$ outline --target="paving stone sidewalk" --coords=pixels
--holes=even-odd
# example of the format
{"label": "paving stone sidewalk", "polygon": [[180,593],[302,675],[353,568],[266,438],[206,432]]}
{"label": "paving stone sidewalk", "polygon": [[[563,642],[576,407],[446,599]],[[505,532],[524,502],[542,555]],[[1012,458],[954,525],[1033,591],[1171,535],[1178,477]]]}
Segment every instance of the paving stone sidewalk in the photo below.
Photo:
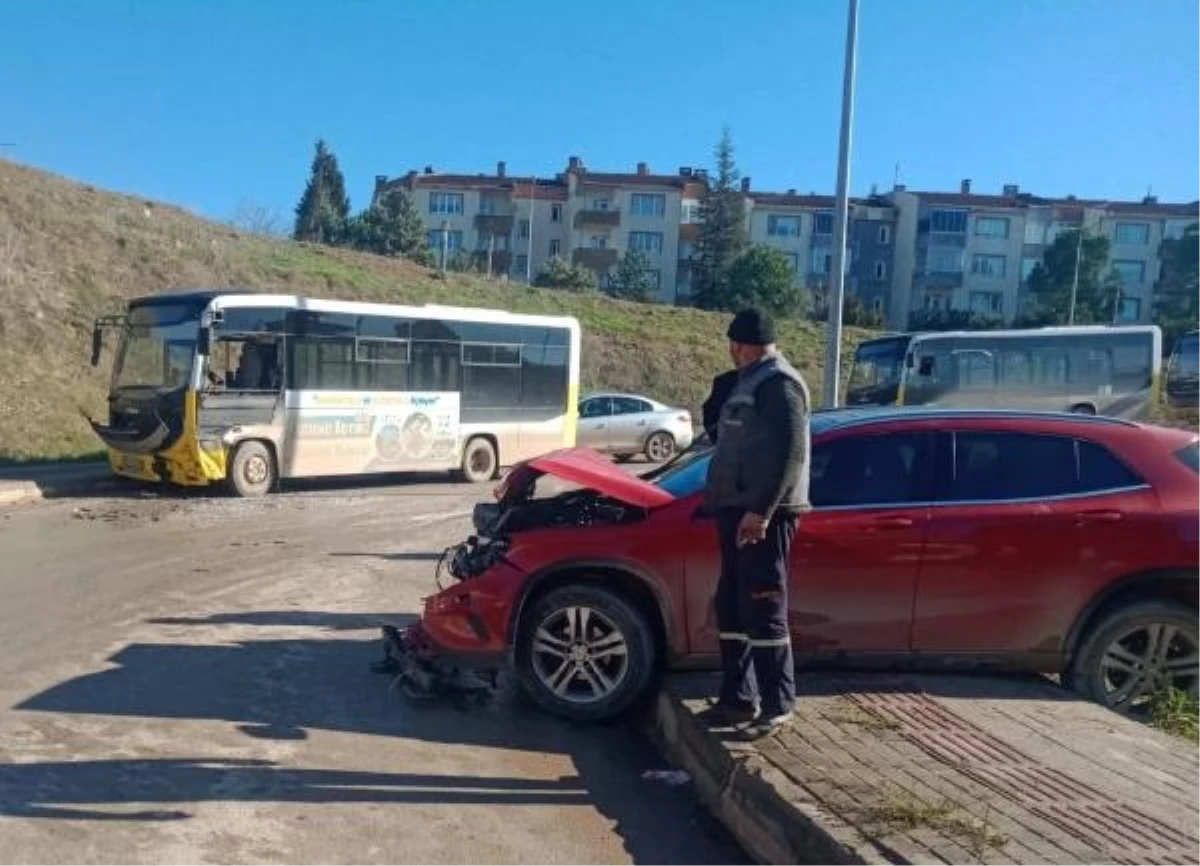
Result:
{"label": "paving stone sidewalk", "polygon": [[671,677],[656,706],[655,725],[661,744],[672,760],[691,774],[701,797],[756,858],[763,862],[889,863],[1200,863],[1197,744],[1156,731],[1077,698],[1044,679],[959,676],[804,674],[797,682],[802,696],[793,722],[777,735],[749,746],[733,731],[710,731],[694,719],[716,687],[711,675]]}

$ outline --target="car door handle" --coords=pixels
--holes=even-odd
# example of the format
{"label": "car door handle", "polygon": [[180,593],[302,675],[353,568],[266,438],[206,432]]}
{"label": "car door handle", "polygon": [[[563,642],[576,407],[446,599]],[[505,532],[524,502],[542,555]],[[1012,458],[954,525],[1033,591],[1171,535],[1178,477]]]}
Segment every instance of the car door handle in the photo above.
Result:
{"label": "car door handle", "polygon": [[872,526],[876,528],[885,529],[893,529],[908,528],[912,526],[913,522],[912,518],[901,516],[892,516],[890,517],[881,517],[877,518],[872,521]]}
{"label": "car door handle", "polygon": [[1117,510],[1109,509],[1095,509],[1075,513],[1077,525],[1083,525],[1087,523],[1114,523],[1123,520],[1123,513]]}

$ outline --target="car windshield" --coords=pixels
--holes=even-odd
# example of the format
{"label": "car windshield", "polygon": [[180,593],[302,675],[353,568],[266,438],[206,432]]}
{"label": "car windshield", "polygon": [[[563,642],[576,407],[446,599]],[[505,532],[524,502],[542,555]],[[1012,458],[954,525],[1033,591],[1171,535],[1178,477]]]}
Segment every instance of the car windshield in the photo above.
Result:
{"label": "car windshield", "polygon": [[712,449],[704,449],[682,457],[676,464],[652,482],[678,499],[690,495],[702,489],[705,483],[708,464],[712,453]]}
{"label": "car windshield", "polygon": [[190,375],[198,331],[198,319],[193,308],[186,305],[163,305],[158,304],[132,308],[129,313],[116,363],[113,381],[114,389],[141,387],[170,390],[185,386]]}

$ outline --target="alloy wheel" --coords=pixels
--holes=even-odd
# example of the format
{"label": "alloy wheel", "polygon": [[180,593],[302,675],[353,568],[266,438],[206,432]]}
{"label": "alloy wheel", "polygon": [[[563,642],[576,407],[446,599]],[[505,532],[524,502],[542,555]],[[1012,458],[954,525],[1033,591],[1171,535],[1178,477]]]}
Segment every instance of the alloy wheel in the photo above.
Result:
{"label": "alloy wheel", "polygon": [[561,699],[576,703],[589,703],[598,701],[613,693],[621,684],[629,669],[629,652],[626,637],[612,619],[596,609],[584,605],[560,608],[547,616],[534,632],[532,646],[532,665],[535,675],[548,690]]}
{"label": "alloy wheel", "polygon": [[1106,702],[1111,708],[1132,716],[1147,717],[1157,695],[1171,687],[1195,697],[1200,676],[1200,657],[1196,632],[1168,623],[1148,623],[1135,626],[1122,633],[1109,644],[1100,661],[1100,674]]}

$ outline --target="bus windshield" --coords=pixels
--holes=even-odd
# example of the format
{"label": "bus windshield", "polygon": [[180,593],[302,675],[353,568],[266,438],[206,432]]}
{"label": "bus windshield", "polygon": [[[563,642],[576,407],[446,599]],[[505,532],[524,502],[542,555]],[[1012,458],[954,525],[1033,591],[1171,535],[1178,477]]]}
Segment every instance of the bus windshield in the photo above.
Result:
{"label": "bus windshield", "polygon": [[895,390],[900,382],[908,339],[894,340],[872,341],[859,346],[855,353],[847,387],[847,400],[852,403],[889,403],[895,401]]}
{"label": "bus windshield", "polygon": [[198,317],[194,308],[188,305],[155,304],[130,308],[114,370],[113,390],[132,388],[152,388],[158,390],[172,390],[185,386],[190,376],[198,331]]}

